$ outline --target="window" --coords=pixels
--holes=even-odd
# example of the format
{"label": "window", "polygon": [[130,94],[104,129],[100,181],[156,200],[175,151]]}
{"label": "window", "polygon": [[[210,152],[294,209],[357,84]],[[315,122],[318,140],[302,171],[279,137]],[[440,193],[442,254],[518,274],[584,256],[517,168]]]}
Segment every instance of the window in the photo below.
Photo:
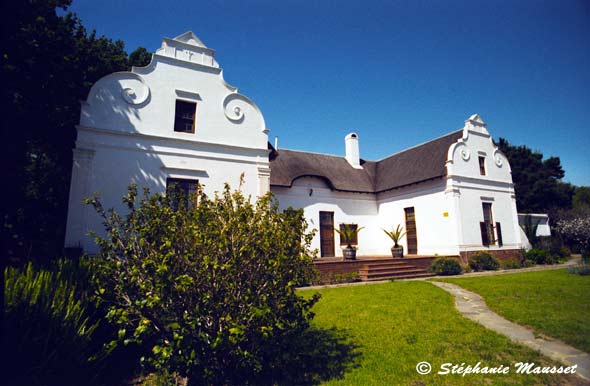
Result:
{"label": "window", "polygon": [[188,208],[197,204],[198,196],[197,188],[198,184],[198,180],[183,179],[177,178],[168,178],[166,181],[166,185],[167,195],[172,199],[172,207],[177,210],[181,207]]}
{"label": "window", "polygon": [[480,228],[482,239],[482,245],[487,246],[491,245],[496,243],[494,232],[494,224],[492,214],[492,204],[488,202],[483,202],[482,205],[483,213],[483,217],[484,221],[480,223]]}
{"label": "window", "polygon": [[[349,244],[354,245],[358,245],[358,232],[356,232],[358,226],[357,224],[341,224],[340,223],[339,228],[341,232],[343,231],[345,227],[349,227],[351,229],[355,231],[354,233],[354,237]],[[340,237],[340,245],[343,246],[349,245],[348,244],[345,239],[341,234]]]}
{"label": "window", "polygon": [[485,176],[486,174],[485,161],[485,157],[483,156],[479,156],[479,165],[480,175]]}
{"label": "window", "polygon": [[194,102],[180,100],[176,100],[175,115],[174,130],[175,132],[194,133],[196,125],[196,110],[197,104]]}

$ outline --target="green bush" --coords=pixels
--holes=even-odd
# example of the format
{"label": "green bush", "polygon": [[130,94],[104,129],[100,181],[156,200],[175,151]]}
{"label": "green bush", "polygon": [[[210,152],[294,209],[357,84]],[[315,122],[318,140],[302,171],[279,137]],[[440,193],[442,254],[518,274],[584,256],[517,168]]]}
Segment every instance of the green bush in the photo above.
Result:
{"label": "green bush", "polygon": [[295,288],[309,283],[314,271],[310,246],[313,235],[305,233],[307,226],[302,210],[280,211],[270,194],[260,198],[254,203],[238,191],[232,192],[227,184],[224,191],[212,198],[199,194],[198,204],[187,207],[185,203],[196,201],[158,195],[150,196],[148,190],[140,200],[135,187],[131,186],[124,200],[129,213],[124,217],[103,209],[98,199],[88,200],[103,218],[106,230],[106,237],[96,237],[101,252],[94,262],[94,280],[99,298],[108,308],[107,319],[118,326],[118,335],[112,344],[136,342],[147,350],[142,362],[148,370],[175,373],[189,379],[189,384],[283,384],[284,369],[294,364],[287,346],[309,329],[312,316],[310,309],[319,297],[304,299],[297,295]]}
{"label": "green bush", "polygon": [[461,274],[462,270],[461,266],[457,260],[450,258],[436,258],[431,264],[428,271],[442,276],[455,275]]}
{"label": "green bush", "polygon": [[515,258],[509,258],[505,259],[501,259],[499,262],[502,269],[518,269],[523,267],[521,261]]}
{"label": "green bush", "polygon": [[333,283],[337,284],[342,283],[349,283],[356,282],[360,281],[360,276],[358,272],[349,272],[351,273],[335,274],[334,276]]}
{"label": "green bush", "polygon": [[551,265],[556,263],[556,261],[547,250],[541,249],[535,249],[533,248],[525,253],[526,260],[530,261],[536,264],[546,264]]}
{"label": "green bush", "polygon": [[9,331],[2,346],[4,369],[2,373],[3,382],[7,384],[36,384],[59,385],[90,384],[89,374],[96,370],[88,360],[92,356],[97,353],[92,343],[93,336],[98,326],[92,307],[74,280],[76,269],[67,262],[60,262],[56,270],[38,268],[29,263],[21,270],[13,267],[6,268],[5,274],[5,331]]}
{"label": "green bush", "polygon": [[110,324],[102,322],[105,313],[95,305],[88,287],[91,275],[85,260],[65,260],[57,260],[45,267],[40,267],[28,262],[22,269],[10,267],[5,270],[5,331],[11,331],[3,337],[2,362],[5,369],[2,373],[3,384],[10,385],[34,384],[51,385],[93,385],[116,384],[131,378],[139,372],[139,367],[129,360],[130,347],[113,351],[105,349],[103,344],[117,333]]}
{"label": "green bush", "polygon": [[485,252],[478,252],[472,256],[469,260],[469,266],[475,271],[499,270],[500,264],[494,257],[492,257],[489,253]]}

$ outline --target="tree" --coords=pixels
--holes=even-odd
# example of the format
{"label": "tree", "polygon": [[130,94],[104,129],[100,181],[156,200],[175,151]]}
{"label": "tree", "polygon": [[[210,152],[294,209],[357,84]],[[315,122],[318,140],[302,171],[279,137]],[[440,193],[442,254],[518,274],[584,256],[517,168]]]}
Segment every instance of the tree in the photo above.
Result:
{"label": "tree", "polygon": [[292,351],[301,337],[308,335],[312,315],[311,308],[318,298],[303,299],[296,294],[295,287],[310,282],[313,272],[310,244],[313,235],[304,232],[307,226],[302,210],[280,211],[269,194],[252,203],[238,191],[232,192],[227,184],[223,192],[211,199],[201,193],[197,205],[188,206],[184,203],[196,201],[179,199],[171,189],[167,196],[146,194],[138,200],[136,187],[132,186],[124,199],[130,213],[124,217],[112,211],[105,211],[97,198],[89,200],[104,220],[107,236],[96,238],[101,250],[95,261],[96,294],[108,307],[108,319],[119,326],[119,337],[114,343],[139,343],[145,345],[149,353],[142,362],[153,370],[175,372],[188,377],[191,384],[285,384],[284,374],[292,374],[288,369],[301,354]]}
{"label": "tree", "polygon": [[135,50],[129,55],[129,66],[143,67],[148,65],[151,62],[152,54],[143,47],[140,47]]}
{"label": "tree", "polygon": [[590,209],[590,187],[584,186],[580,187],[576,187],[575,192],[573,198],[573,205],[574,209],[581,209],[585,208]]}
{"label": "tree", "polygon": [[498,147],[506,156],[510,162],[515,189],[518,212],[546,212],[558,209],[566,209],[571,207],[574,188],[571,184],[560,181],[566,175],[558,157],[551,157],[544,160],[542,153],[534,151],[525,146],[513,146],[505,138],[499,138]]}
{"label": "tree", "polygon": [[72,0],[33,0],[19,3],[2,13],[11,17],[4,17],[2,24],[1,66],[2,86],[0,98],[3,107],[1,143],[5,144],[1,155],[4,167],[3,198],[0,209],[3,216],[1,232],[1,256],[21,259],[54,257],[62,254],[73,148],[76,135],[75,126],[78,122],[80,110],[79,101],[85,99],[92,84],[101,77],[113,72],[127,70],[129,65],[123,42],[96,36],[95,32],[88,33],[77,16],[71,12],[59,17],[56,9],[67,10]]}

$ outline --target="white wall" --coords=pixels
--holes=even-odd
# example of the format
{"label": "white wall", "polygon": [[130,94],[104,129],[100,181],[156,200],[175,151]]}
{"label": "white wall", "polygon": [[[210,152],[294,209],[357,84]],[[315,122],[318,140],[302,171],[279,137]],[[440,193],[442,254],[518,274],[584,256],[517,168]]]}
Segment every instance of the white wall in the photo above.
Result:
{"label": "white wall", "polygon": [[[333,211],[335,227],[342,223],[355,223],[365,228],[359,232],[358,256],[369,256],[390,255],[393,244],[390,238],[382,230],[390,230],[400,224],[405,228],[405,215],[404,208],[413,206],[415,210],[418,239],[418,254],[457,254],[455,228],[449,225],[454,221],[452,216],[445,217],[443,213],[452,211],[449,201],[445,199],[445,182],[440,180],[422,184],[418,187],[400,189],[380,194],[353,193],[333,191],[319,178],[304,177],[294,180],[292,188],[277,187],[273,186],[271,190],[278,200],[281,210],[290,206],[296,208],[303,208],[311,229],[317,230],[311,247],[320,249],[319,220],[319,211]],[[343,256],[339,245],[339,236],[335,233],[336,256]],[[407,254],[406,237],[401,242]]]}
{"label": "white wall", "polygon": [[[447,164],[447,192],[455,197],[456,206],[459,214],[457,226],[457,232],[459,236],[458,245],[461,251],[479,250],[483,249],[480,227],[480,223],[483,219],[482,202],[492,203],[493,222],[501,222],[503,246],[490,246],[489,249],[518,249],[524,247],[518,223],[515,198],[510,166],[507,159],[494,144],[485,124],[478,115],[474,115],[467,120],[463,132],[463,137],[449,148]],[[480,175],[479,156],[485,157],[485,175]]]}
{"label": "white wall", "polygon": [[[212,56],[214,52],[207,48],[190,32],[173,39],[164,39],[163,45],[147,67],[109,75],[96,82],[83,105],[75,150],[66,236],[66,246],[80,246],[92,253],[97,251],[93,240],[86,235],[89,230],[102,231],[100,220],[93,210],[82,203],[82,199],[98,192],[106,209],[111,207],[124,212],[121,199],[130,183],[135,182],[140,187],[149,187],[153,193],[165,191],[166,178],[180,178],[195,179],[205,185],[204,192],[210,195],[221,190],[226,182],[237,190],[241,173],[245,178],[242,192],[253,197],[269,191],[268,136],[263,117],[256,105],[224,82],[221,71]],[[197,102],[195,134],[174,132],[175,103],[177,99]]]}
{"label": "white wall", "polygon": [[[338,192],[332,190],[320,179],[312,177],[303,177],[295,180],[292,188],[276,187],[271,187],[272,192],[278,200],[280,208],[284,210],[289,207],[298,208],[303,208],[309,227],[309,231],[316,229],[317,231],[312,243],[312,248],[317,249],[319,258],[320,244],[319,225],[319,211],[334,211],[334,225],[337,229],[341,223],[356,223],[360,227],[366,227],[358,233],[358,256],[387,254],[390,250],[384,250],[382,241],[384,234],[379,228],[379,224],[374,221],[378,214],[377,205],[372,194]],[[334,231],[335,249],[336,256],[342,256],[339,235]]]}
{"label": "white wall", "polygon": [[[399,224],[406,228],[404,208],[413,207],[415,211],[418,251],[418,255],[454,255],[458,254],[456,229],[455,224],[457,217],[452,198],[445,193],[445,180],[439,179],[404,188],[382,193],[377,196],[379,208],[379,221],[388,229],[394,228]],[[408,249],[405,236],[402,243],[406,254]]]}

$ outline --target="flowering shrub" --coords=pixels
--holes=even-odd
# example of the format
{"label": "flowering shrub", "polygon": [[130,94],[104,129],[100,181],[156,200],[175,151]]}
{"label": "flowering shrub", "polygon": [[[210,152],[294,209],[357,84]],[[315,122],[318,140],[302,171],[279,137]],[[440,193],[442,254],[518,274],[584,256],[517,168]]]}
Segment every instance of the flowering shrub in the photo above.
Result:
{"label": "flowering shrub", "polygon": [[590,215],[582,215],[569,219],[562,219],[557,221],[555,228],[567,241],[578,245],[583,255],[587,256],[590,252]]}

